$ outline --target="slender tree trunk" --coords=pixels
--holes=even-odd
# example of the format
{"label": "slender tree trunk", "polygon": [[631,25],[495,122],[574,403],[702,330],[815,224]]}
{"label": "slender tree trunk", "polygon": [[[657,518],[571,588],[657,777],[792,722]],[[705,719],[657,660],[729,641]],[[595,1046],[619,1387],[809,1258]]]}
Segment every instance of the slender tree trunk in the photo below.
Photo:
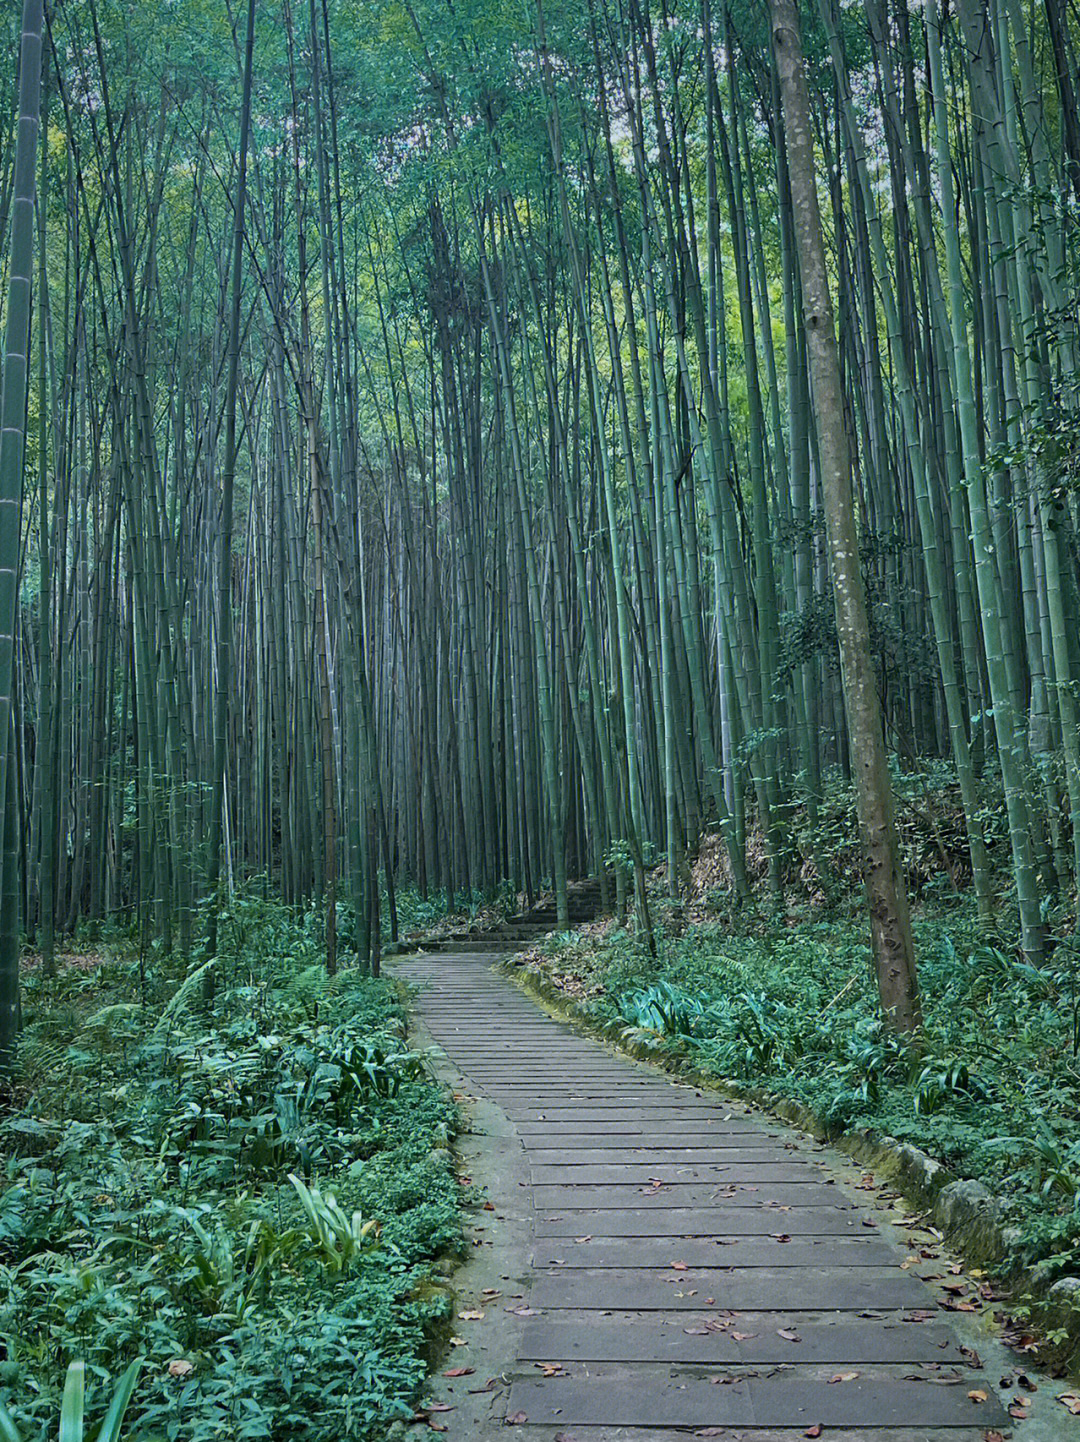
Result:
{"label": "slender tree trunk", "polygon": [[875,963],[882,1010],[890,1023],[902,1032],[913,1032],[921,1022],[908,899],[902,872],[860,564],[850,457],[845,427],[838,355],[816,183],[813,136],[796,0],[770,0],[773,45],[780,82],[795,234],[799,260],[813,407],[818,437],[822,487],[845,703],[851,740],[851,756],[865,856],[866,882]]}

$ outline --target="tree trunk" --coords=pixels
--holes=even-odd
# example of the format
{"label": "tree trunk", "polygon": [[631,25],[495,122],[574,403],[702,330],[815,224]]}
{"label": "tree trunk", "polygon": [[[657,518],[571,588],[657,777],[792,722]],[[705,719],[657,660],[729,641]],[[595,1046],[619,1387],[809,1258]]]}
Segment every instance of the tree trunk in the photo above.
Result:
{"label": "tree trunk", "polygon": [[850,455],[844,421],[839,362],[816,185],[812,129],[796,0],[770,0],[773,45],[780,80],[795,235],[799,259],[812,398],[818,438],[821,480],[851,758],[865,856],[866,882],[875,965],[882,1010],[890,1023],[904,1033],[919,1026],[920,1014],[908,901],[900,860],[858,547]]}

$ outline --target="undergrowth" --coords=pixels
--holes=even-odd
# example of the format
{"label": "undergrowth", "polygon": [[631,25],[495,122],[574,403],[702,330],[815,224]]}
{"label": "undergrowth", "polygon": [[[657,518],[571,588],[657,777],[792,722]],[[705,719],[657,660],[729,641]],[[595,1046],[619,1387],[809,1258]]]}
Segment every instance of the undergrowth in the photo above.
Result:
{"label": "undergrowth", "polygon": [[407,1047],[403,1014],[391,986],[349,970],[328,981],[313,930],[275,904],[238,899],[206,1001],[207,968],[186,977],[173,957],[142,958],[111,948],[96,965],[76,957],[51,981],[31,971],[24,994],[23,1105],[0,1124],[0,1394],[26,1439],[53,1437],[67,1365],[85,1362],[89,1417],[101,1419],[116,1376],[137,1357],[146,1358],[123,1435],[138,1439],[293,1439],[302,1442],[378,1439],[393,1419],[412,1417],[431,1333],[447,1313],[447,1293],[435,1283],[434,1260],[461,1247],[460,1198],[447,1147],[456,1121],[452,1103]]}
{"label": "undergrowth", "polygon": [[673,914],[666,933],[661,920],[657,961],[628,930],[552,938],[545,948],[555,977],[602,1022],[659,1054],[683,1054],[703,1073],[759,1086],[810,1105],[836,1133],[853,1124],[869,1125],[925,1148],[959,1175],[980,1178],[1002,1198],[1007,1220],[1017,1225],[1017,1259],[1039,1264],[1047,1279],[1076,1271],[1080,1258],[1080,960],[1071,942],[1060,943],[1044,971],[1027,965],[1008,949],[983,943],[966,902],[939,908],[924,906],[915,923],[925,1021],[922,1034],[909,1046],[882,1027],[863,917],[854,909],[797,920],[748,916],[744,923],[700,921],[683,927]]}

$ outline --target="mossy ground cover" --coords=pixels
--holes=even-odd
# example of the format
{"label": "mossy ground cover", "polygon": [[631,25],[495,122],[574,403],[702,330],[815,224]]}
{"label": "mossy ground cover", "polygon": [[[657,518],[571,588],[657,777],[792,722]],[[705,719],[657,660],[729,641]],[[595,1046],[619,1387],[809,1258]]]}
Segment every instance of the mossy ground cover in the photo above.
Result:
{"label": "mossy ground cover", "polygon": [[556,936],[544,946],[540,964],[600,1022],[658,1053],[680,1053],[705,1074],[757,1086],[808,1104],[838,1133],[851,1125],[869,1125],[923,1148],[946,1163],[955,1175],[980,1178],[1003,1200],[1006,1219],[1020,1229],[1015,1261],[1039,1263],[1048,1280],[1080,1269],[1080,960],[1071,942],[1060,943],[1043,971],[1027,966],[1007,944],[990,945],[980,935],[968,899],[924,900],[915,917],[925,1026],[911,1045],[890,1034],[879,1019],[864,913],[857,904],[808,907],[781,917],[763,910],[692,919],[657,899],[659,957],[655,961],[632,929],[612,926]]}
{"label": "mossy ground cover", "polygon": [[449,1308],[436,1265],[462,1247],[461,1196],[450,1159],[456,1109],[407,1044],[403,1012],[395,988],[347,969],[329,981],[322,967],[317,932],[279,906],[240,898],[222,928],[222,959],[200,977],[169,956],[142,958],[126,943],[63,959],[55,980],[31,970],[25,990],[21,1106],[0,1120],[0,1394],[27,1439],[54,1437],[65,1370],[73,1359],[86,1362],[90,1421],[101,1415],[114,1378],[135,1356],[146,1360],[125,1429],[130,1439],[293,1439],[298,1442],[376,1441],[394,1421],[415,1412],[432,1337]]}

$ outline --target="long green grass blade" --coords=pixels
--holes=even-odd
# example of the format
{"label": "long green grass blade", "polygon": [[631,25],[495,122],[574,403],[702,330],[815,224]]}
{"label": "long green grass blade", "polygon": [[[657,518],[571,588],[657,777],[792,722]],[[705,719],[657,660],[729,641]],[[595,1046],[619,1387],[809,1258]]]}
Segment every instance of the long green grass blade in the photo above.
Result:
{"label": "long green grass blade", "polygon": [[84,1363],[80,1362],[72,1362],[68,1369],[62,1401],[59,1434],[59,1442],[83,1442],[84,1430],[85,1371]]}
{"label": "long green grass blade", "polygon": [[144,1359],[138,1358],[130,1364],[120,1379],[97,1437],[97,1442],[117,1442],[125,1414],[137,1383]]}
{"label": "long green grass blade", "polygon": [[2,1403],[0,1403],[0,1442],[22,1442],[22,1439],[9,1413]]}

